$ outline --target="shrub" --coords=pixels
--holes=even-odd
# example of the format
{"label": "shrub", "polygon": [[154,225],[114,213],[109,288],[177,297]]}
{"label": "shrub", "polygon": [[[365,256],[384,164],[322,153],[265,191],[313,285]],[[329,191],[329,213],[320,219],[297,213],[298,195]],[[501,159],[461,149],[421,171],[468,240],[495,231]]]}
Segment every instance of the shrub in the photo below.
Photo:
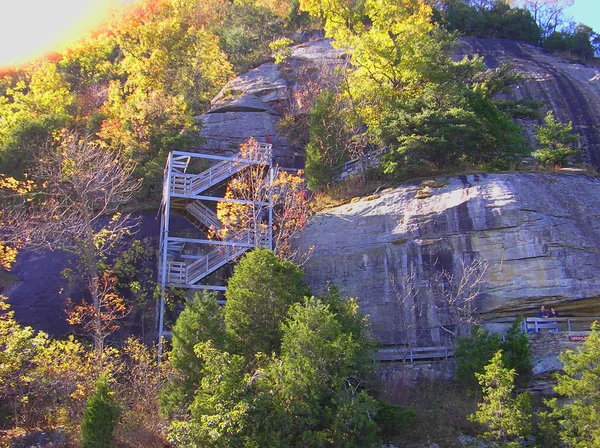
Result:
{"label": "shrub", "polygon": [[114,396],[110,393],[105,376],[101,376],[98,380],[95,390],[89,398],[87,402],[81,426],[82,442],[82,448],[91,448],[110,447],[113,441],[113,432],[118,421],[120,413],[120,408]]}
{"label": "shrub", "polygon": [[377,404],[377,412],[375,416],[375,420],[379,428],[379,435],[385,442],[389,442],[391,437],[397,435],[413,421],[415,417],[415,410],[411,408],[403,409],[402,406],[392,404],[379,400]]}

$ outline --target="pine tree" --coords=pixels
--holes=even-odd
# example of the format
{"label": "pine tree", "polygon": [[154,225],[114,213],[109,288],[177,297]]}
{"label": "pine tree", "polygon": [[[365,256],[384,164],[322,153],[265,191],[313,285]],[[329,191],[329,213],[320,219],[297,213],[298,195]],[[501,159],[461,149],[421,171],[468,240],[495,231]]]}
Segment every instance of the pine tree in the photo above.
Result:
{"label": "pine tree", "polygon": [[490,440],[501,442],[503,446],[521,446],[513,440],[531,434],[531,421],[532,415],[530,394],[526,392],[513,397],[515,369],[507,370],[502,361],[502,351],[498,351],[487,366],[483,374],[477,373],[475,374],[481,386],[483,394],[483,401],[478,406],[477,412],[469,417],[470,420],[481,424],[487,428],[484,437]]}
{"label": "pine tree", "polygon": [[562,396],[568,398],[568,402],[558,406],[556,398],[548,403],[553,411],[553,416],[557,418],[561,429],[559,433],[561,439],[568,447],[581,448],[600,446],[600,326],[596,321],[592,327],[592,331],[585,343],[576,351],[568,350],[560,355],[559,359],[564,365],[563,374],[558,376],[555,391]]}
{"label": "pine tree", "polygon": [[107,383],[107,379],[104,375],[97,380],[96,389],[90,396],[87,402],[81,426],[82,442],[82,448],[107,448],[111,446],[114,438],[113,433],[119,418],[120,412],[120,408],[115,397],[110,393]]}
{"label": "pine tree", "polygon": [[561,123],[555,119],[552,111],[549,110],[545,118],[545,123],[536,130],[535,136],[541,148],[531,154],[542,163],[547,165],[551,165],[553,168],[564,163],[568,157],[576,155],[580,153],[579,149],[575,147],[578,141],[579,134],[572,134],[572,122],[569,121],[567,124]]}

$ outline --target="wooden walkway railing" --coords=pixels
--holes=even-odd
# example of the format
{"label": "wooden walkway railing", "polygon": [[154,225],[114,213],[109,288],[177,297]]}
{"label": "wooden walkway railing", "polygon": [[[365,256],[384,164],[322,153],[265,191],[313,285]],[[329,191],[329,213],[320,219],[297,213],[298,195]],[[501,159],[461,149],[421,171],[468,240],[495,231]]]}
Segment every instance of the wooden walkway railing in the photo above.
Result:
{"label": "wooden walkway railing", "polygon": [[454,351],[453,347],[446,346],[440,347],[419,347],[410,349],[405,347],[383,347],[379,349],[376,357],[376,361],[383,362],[409,362],[446,359],[454,357]]}
{"label": "wooden walkway railing", "polygon": [[593,322],[596,321],[600,321],[600,317],[563,317],[549,318],[527,317],[522,321],[522,331],[530,333],[536,333],[544,331],[589,331]]}

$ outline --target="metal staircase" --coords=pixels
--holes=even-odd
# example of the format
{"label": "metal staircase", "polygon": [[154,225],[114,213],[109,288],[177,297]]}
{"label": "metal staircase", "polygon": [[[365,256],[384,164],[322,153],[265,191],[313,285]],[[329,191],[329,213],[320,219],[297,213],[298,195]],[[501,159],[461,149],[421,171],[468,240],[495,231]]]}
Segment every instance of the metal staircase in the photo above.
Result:
{"label": "metal staircase", "polygon": [[[256,202],[215,196],[213,192],[228,179],[245,168],[255,165],[263,165],[269,168],[270,189],[272,193],[273,166],[271,162],[271,144],[258,144],[257,150],[253,159],[247,159],[174,151],[169,154],[164,173],[162,199],[159,213],[161,217],[161,228],[159,250],[159,282],[161,286],[161,295],[159,323],[159,341],[166,332],[164,328],[164,308],[165,292],[168,287],[199,289],[226,290],[224,286],[203,284],[209,275],[255,246],[272,248],[272,211],[270,197],[268,202]],[[259,225],[260,229],[247,229],[236,234],[229,234],[226,239],[191,238],[174,237],[169,234],[171,214],[176,212],[187,218],[195,227],[204,232],[211,230],[216,233],[224,227],[212,208],[206,205],[206,201],[213,202],[240,202],[268,208],[268,219]],[[199,174],[188,173],[191,161],[197,159],[214,164]]]}

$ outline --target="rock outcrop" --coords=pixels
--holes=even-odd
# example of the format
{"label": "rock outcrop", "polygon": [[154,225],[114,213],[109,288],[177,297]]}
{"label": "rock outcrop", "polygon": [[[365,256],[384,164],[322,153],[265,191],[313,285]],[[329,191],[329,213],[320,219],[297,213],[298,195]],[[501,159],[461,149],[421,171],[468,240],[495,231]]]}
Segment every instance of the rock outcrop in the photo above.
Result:
{"label": "rock outcrop", "polygon": [[430,187],[415,183],[384,191],[377,195],[318,213],[299,238],[300,247],[314,246],[314,251],[304,267],[308,279],[315,290],[322,291],[329,282],[334,282],[344,294],[357,298],[363,312],[370,315],[375,332],[384,344],[404,344],[433,345],[444,342],[445,333],[439,326],[447,323],[446,311],[440,303],[441,295],[451,287],[448,273],[458,280],[469,266],[478,260],[487,266],[484,285],[476,302],[477,312],[490,321],[516,317],[521,314],[534,315],[540,304],[553,304],[564,314],[600,316],[600,181],[583,176],[563,174],[495,174],[454,177],[429,183]]}
{"label": "rock outcrop", "polygon": [[526,43],[503,39],[461,39],[455,53],[457,59],[466,55],[470,56],[477,54],[483,56],[487,66],[493,69],[504,63],[510,64],[523,76],[523,80],[513,87],[510,92],[502,95],[502,99],[534,99],[543,103],[539,120],[522,120],[532,144],[533,125],[542,123],[546,110],[552,110],[559,121],[564,122],[572,121],[574,131],[580,135],[580,146],[584,152],[581,160],[600,168],[600,70],[596,67],[571,62],[556,56],[549,54],[540,48]]}
{"label": "rock outcrop", "polygon": [[197,150],[225,155],[233,155],[239,151],[239,145],[252,137],[258,141],[273,144],[275,163],[288,168],[303,168],[304,156],[302,149],[292,144],[279,132],[277,125],[285,113],[298,110],[295,93],[298,87],[300,74],[318,73],[331,73],[332,69],[344,59],[344,53],[333,48],[328,40],[320,40],[299,45],[293,48],[291,56],[283,67],[278,66],[272,62],[266,62],[228,82],[211,103],[211,108],[207,113],[196,118],[202,121],[202,135],[206,140]]}
{"label": "rock outcrop", "polygon": [[[269,141],[273,144],[278,163],[284,166],[300,168],[303,160],[303,148],[294,146],[278,131],[277,124],[285,113],[297,111],[294,102],[298,100],[295,94],[302,83],[314,80],[316,75],[335,84],[333,69],[347,60],[345,51],[332,48],[329,40],[323,39],[298,45],[292,48],[291,58],[280,67],[269,61],[230,81],[213,100],[211,110],[197,118],[203,122],[202,134],[207,140],[198,150],[229,154],[237,152],[240,144],[252,136],[259,141]],[[557,119],[563,122],[573,121],[574,132],[580,133],[580,146],[584,151],[581,160],[600,168],[600,72],[598,68],[570,62],[564,59],[549,54],[540,48],[526,43],[503,39],[465,39],[460,40],[454,52],[454,59],[477,54],[483,56],[488,67],[493,69],[504,63],[510,64],[523,76],[523,80],[508,92],[501,94],[499,99],[512,100],[530,99],[542,102],[539,119],[520,119],[532,144],[535,125],[541,124],[547,110],[553,110]]]}

